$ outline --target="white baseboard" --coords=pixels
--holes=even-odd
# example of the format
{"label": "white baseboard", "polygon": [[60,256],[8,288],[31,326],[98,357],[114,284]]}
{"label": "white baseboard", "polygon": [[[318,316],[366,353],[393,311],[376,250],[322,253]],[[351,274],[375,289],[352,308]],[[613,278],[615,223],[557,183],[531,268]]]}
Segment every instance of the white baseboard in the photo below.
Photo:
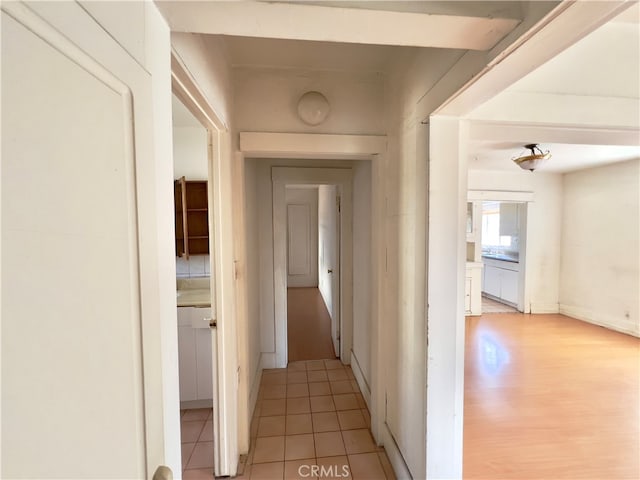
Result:
{"label": "white baseboard", "polygon": [[361,369],[359,361],[352,349],[351,351],[351,367],[364,399],[370,412],[371,410],[371,391],[368,380],[365,378],[364,374]]}
{"label": "white baseboard", "polygon": [[213,399],[200,399],[202,400],[184,401],[180,401],[180,409],[183,410],[193,409],[208,408],[212,408],[213,404]]}
{"label": "white baseboard", "polygon": [[388,457],[394,470],[397,479],[400,480],[413,478],[403,457],[395,440],[386,423],[385,422],[381,431],[382,437],[382,442]]}
{"label": "white baseboard", "polygon": [[261,355],[261,369],[269,369],[276,368],[276,356],[275,352],[262,352]]}
{"label": "white baseboard", "polygon": [[559,304],[557,303],[547,303],[542,302],[538,303],[530,303],[530,314],[556,314],[560,313]]}
{"label": "white baseboard", "polygon": [[634,325],[633,322],[611,316],[604,313],[593,312],[592,310],[570,305],[560,304],[560,313],[567,316],[612,330],[637,337],[640,337],[640,325]]}

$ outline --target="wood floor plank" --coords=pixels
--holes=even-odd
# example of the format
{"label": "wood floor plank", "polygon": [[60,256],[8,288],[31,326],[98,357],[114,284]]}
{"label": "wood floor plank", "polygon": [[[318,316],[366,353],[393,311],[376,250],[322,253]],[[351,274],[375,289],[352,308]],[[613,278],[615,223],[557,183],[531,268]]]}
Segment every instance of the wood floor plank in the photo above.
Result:
{"label": "wood floor plank", "polygon": [[467,317],[465,376],[464,448],[464,478],[469,480],[484,479],[640,479],[640,339],[559,315],[501,314]]}
{"label": "wood floor plank", "polygon": [[335,354],[331,337],[331,319],[318,288],[287,288],[287,305],[288,317],[287,321],[288,341],[288,361],[313,360],[335,358]]}

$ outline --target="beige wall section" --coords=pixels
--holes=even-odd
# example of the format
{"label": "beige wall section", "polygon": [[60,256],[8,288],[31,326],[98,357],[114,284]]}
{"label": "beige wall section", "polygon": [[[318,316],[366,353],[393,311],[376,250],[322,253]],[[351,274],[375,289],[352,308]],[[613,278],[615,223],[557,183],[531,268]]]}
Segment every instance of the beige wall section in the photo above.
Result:
{"label": "beige wall section", "polygon": [[[82,8],[70,2],[63,4],[29,4],[37,13],[37,25],[49,21],[59,33],[53,35],[64,43],[79,45],[79,50],[69,49],[63,61],[89,57],[102,65],[93,76],[98,80],[108,70],[130,87],[134,95],[136,164],[139,176],[146,180],[137,187],[138,232],[140,240],[145,247],[139,260],[142,267],[138,269],[142,280],[144,368],[145,395],[155,400],[146,405],[145,429],[149,435],[146,446],[146,474],[151,476],[157,465],[166,464],[175,472],[181,471],[179,408],[178,394],[175,283],[175,263],[173,259],[173,194],[172,187],[169,29],[153,3],[117,4],[106,6],[84,4]],[[54,449],[47,454],[57,456],[46,473],[30,475],[38,477],[56,474],[67,477],[87,477],[99,467],[82,450],[90,451],[97,444],[85,436],[79,436],[86,444],[75,452],[87,462],[68,462],[68,455],[57,455]],[[83,422],[82,411],[92,404],[82,401],[83,391],[75,390],[72,381],[65,393],[70,399],[58,413],[73,412],[72,417],[57,420],[73,429],[74,423]],[[30,470],[47,467],[45,462],[33,462],[32,458],[12,472],[20,458],[15,454],[10,465],[6,463],[7,457],[3,455],[3,474],[10,476],[29,475]],[[118,476],[117,472],[132,471],[122,455],[116,454],[102,471]],[[46,421],[38,426],[39,433],[29,438],[42,440],[46,438]],[[115,365],[93,375],[104,376],[103,387],[114,371]],[[100,441],[105,445],[113,429],[105,428]],[[40,362],[35,366],[38,373],[54,367]],[[33,410],[24,402],[25,415],[33,420]],[[103,140],[127,130],[106,131]],[[124,16],[130,20],[126,31],[119,27]],[[67,316],[67,320],[80,325],[86,320]],[[130,416],[127,423],[131,428],[137,421]],[[26,12],[22,5],[15,3],[11,7]],[[119,92],[112,85],[109,93],[112,97]],[[9,446],[8,437],[3,439],[3,450]],[[57,395],[50,388],[47,395],[53,399]],[[70,110],[79,106],[70,101],[67,105]],[[113,331],[107,328],[104,332],[107,340]],[[79,410],[72,407],[73,401],[80,401]],[[114,419],[126,413],[126,409],[120,409]],[[66,158],[73,156],[68,144]],[[56,345],[54,334],[47,341]],[[64,448],[67,441],[62,441],[56,448]],[[119,101],[122,109],[131,103]],[[78,345],[85,344],[88,337],[84,336]],[[71,187],[69,198],[78,190]],[[121,264],[125,255],[116,255]],[[121,381],[124,393],[130,391]],[[128,393],[124,395],[130,403],[132,397]],[[108,160],[115,161],[121,152]],[[133,371],[133,365],[128,365],[126,370]],[[82,230],[82,221],[75,226]],[[24,423],[20,428],[23,433],[26,427]],[[57,282],[67,288],[70,284]],[[64,334],[74,335],[72,329]],[[120,122],[127,119],[120,114]],[[60,431],[53,434],[60,439]],[[25,366],[20,366],[23,377]],[[76,74],[83,69],[75,67]],[[57,288],[53,282],[48,288]],[[52,420],[52,411],[46,415]],[[73,89],[73,82],[66,87]],[[37,441],[30,448],[37,448]]]}
{"label": "beige wall section", "polygon": [[[384,134],[385,126],[383,105],[384,85],[382,74],[373,73],[358,74],[348,72],[308,70],[241,68],[235,68],[234,72],[235,104],[235,118],[238,131],[250,131],[300,133],[306,132],[348,134]],[[319,91],[326,97],[330,105],[330,111],[326,121],[317,126],[310,126],[300,120],[297,113],[297,102],[304,93],[311,90]]]}
{"label": "beige wall section", "polygon": [[248,370],[249,374],[250,404],[250,410],[253,410],[259,387],[261,355],[260,298],[261,283],[260,270],[260,255],[261,233],[258,207],[258,172],[256,160],[245,160],[245,202],[246,214],[245,219],[247,244],[246,249],[246,264],[244,274],[246,281],[247,313],[247,325],[249,352]]}
{"label": "beige wall section", "polygon": [[233,86],[231,69],[228,63],[226,49],[221,38],[213,36],[203,36],[197,34],[172,32],[171,37],[171,43],[174,50],[182,60],[196,80],[199,87],[220,119],[228,128],[232,128],[232,118]]}
{"label": "beige wall section", "polygon": [[207,133],[205,127],[179,127],[173,126],[173,133],[174,178],[177,179],[183,176],[188,180],[207,180],[208,176],[208,156]]}
{"label": "beige wall section", "polygon": [[525,301],[525,313],[559,313],[559,285],[561,250],[561,240],[563,220],[562,204],[563,200],[563,186],[562,175],[557,174],[537,172],[533,175],[526,171],[513,172],[468,170],[468,190],[510,191],[533,192],[533,201],[528,204],[527,217],[527,225],[525,279],[526,290]]}
{"label": "beige wall section", "polygon": [[354,161],[353,174],[353,267],[354,271],[353,306],[353,345],[352,364],[357,363],[367,384],[366,394],[370,394],[371,384],[371,360],[372,322],[372,267],[374,259],[371,258],[372,252],[371,208],[372,202],[372,170],[370,161]]}
{"label": "beige wall section", "polygon": [[636,159],[607,166],[568,173],[563,176],[563,217],[562,252],[560,283],[560,311],[571,316],[640,337],[640,272],[640,189],[640,160]]}
{"label": "beige wall section", "polygon": [[176,268],[175,264],[174,199],[173,183],[168,180],[172,177],[173,162],[172,151],[171,116],[170,33],[167,25],[154,4],[145,2],[145,54],[148,71],[152,72],[152,93],[154,105],[154,134],[156,143],[155,160],[157,175],[156,181],[158,242],[161,253],[158,259],[158,273],[160,305],[159,312],[163,382],[162,388],[163,392],[162,411],[164,427],[164,465],[170,466],[175,473],[181,464],[181,450],[177,440],[180,436],[177,331],[175,284]]}

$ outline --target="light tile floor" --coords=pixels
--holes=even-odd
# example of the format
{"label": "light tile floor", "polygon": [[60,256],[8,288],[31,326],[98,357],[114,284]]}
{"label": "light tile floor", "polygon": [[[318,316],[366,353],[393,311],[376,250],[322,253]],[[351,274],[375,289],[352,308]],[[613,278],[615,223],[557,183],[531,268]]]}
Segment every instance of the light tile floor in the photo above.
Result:
{"label": "light tile floor", "polygon": [[484,296],[482,296],[482,313],[517,313],[517,309]]}
{"label": "light tile floor", "polygon": [[[251,447],[243,473],[235,478],[246,480],[332,479],[353,480],[396,480],[392,467],[383,448],[376,446],[370,432],[370,415],[350,367],[342,365],[341,360],[311,360],[290,363],[287,369],[264,370],[251,430]],[[181,411],[183,480],[211,480],[213,476],[212,408]]]}
{"label": "light tile floor", "polygon": [[238,479],[265,480],[313,479],[396,480],[392,467],[383,448],[376,446],[370,432],[370,416],[350,367],[344,365],[338,360],[311,360],[290,363],[287,369],[264,370],[256,408],[251,428],[251,448],[244,471]]}
{"label": "light tile floor", "polygon": [[181,424],[183,480],[191,480],[206,479],[211,480],[213,477],[213,454],[214,456],[213,441],[212,408],[181,410]]}

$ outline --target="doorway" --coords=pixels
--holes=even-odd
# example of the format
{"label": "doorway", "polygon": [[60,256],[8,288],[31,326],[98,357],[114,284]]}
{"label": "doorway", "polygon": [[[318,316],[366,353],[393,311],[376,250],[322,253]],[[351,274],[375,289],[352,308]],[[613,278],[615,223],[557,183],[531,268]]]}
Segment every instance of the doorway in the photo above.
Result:
{"label": "doorway", "polygon": [[338,190],[338,185],[286,185],[287,232],[287,330],[288,362],[307,360],[333,359],[339,355],[339,279],[340,240]]}
{"label": "doorway", "polygon": [[526,253],[526,218],[527,204],[523,202],[485,200],[481,202],[480,208],[481,216],[481,227],[479,233],[481,239],[482,283],[482,313],[508,313],[523,312],[525,304],[524,298],[526,271],[525,267]]}
{"label": "doorway", "polygon": [[[223,226],[233,225],[232,201],[226,201],[231,197],[232,169],[231,136],[227,127],[204,97],[180,58],[173,54],[171,59],[172,91],[179,101],[197,120],[206,132],[206,215],[204,204],[196,205],[194,213],[187,211],[187,224],[190,215],[207,218],[206,225],[209,232],[195,230],[195,244],[208,244],[210,256],[202,258],[202,266],[197,265],[196,271],[201,274],[202,270],[209,273],[208,284],[197,284],[201,279],[186,278],[188,296],[209,292],[210,312],[200,310],[190,318],[191,326],[209,332],[211,370],[198,370],[202,376],[211,376],[211,396],[214,400],[214,407],[206,422],[210,419],[212,428],[213,468],[207,467],[203,469],[207,476],[233,476],[237,473],[238,457],[238,421],[247,406],[239,400],[238,375],[237,321],[221,322],[221,318],[232,319],[235,315],[235,289],[236,278],[233,252],[234,248],[232,229]],[[188,211],[191,198],[188,185],[186,191],[186,205]],[[192,305],[206,309],[206,304]],[[200,338],[200,346],[208,343]],[[196,467],[199,462],[191,462],[191,466]],[[202,201],[202,191],[197,195]],[[211,461],[208,457],[206,463],[210,465]]]}
{"label": "doorway", "polygon": [[[305,168],[273,167],[272,173],[274,260],[274,290],[276,330],[276,362],[279,367],[285,367],[290,360],[289,351],[287,314],[288,310],[288,258],[289,252],[287,248],[289,232],[287,209],[287,186],[312,185],[318,186],[318,287],[331,319],[331,336],[336,357],[342,358],[343,363],[350,363],[352,331],[352,277],[353,273],[352,260],[352,223],[351,206],[352,198],[351,169],[329,168]],[[340,197],[340,204],[335,200]],[[328,204],[333,205],[329,211]]]}
{"label": "doorway", "polygon": [[213,389],[214,381],[213,363],[214,347],[210,324],[212,320],[211,295],[211,261],[209,245],[209,189],[208,131],[191,113],[174,94],[172,100],[174,179],[175,231],[179,387],[182,471],[198,469],[208,471],[213,475],[214,465]]}

